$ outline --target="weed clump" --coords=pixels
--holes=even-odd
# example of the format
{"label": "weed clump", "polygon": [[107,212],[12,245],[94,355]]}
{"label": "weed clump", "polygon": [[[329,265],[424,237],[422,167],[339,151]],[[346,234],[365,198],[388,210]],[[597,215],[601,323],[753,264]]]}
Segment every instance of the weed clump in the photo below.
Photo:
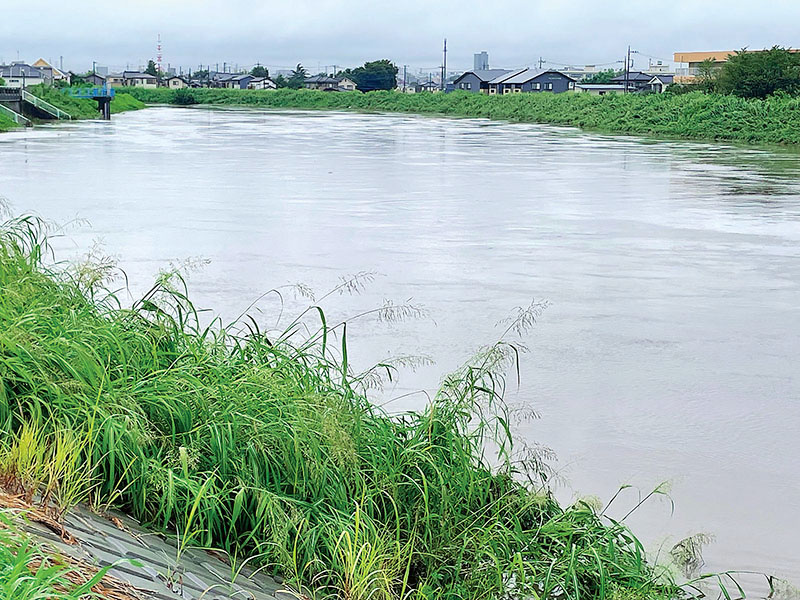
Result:
{"label": "weed clump", "polygon": [[[260,332],[257,327],[203,325],[178,275],[166,275],[140,300],[127,309],[97,282],[106,280],[43,265],[47,246],[41,221],[20,217],[0,226],[0,437],[4,481],[51,495],[62,509],[77,501],[119,506],[155,528],[179,533],[182,543],[223,549],[236,560],[252,557],[271,573],[282,575],[298,589],[355,600],[406,598],[541,598],[672,597],[683,593],[645,558],[644,548],[624,523],[612,521],[587,502],[561,507],[546,488],[547,474],[539,462],[520,455],[509,432],[510,414],[503,400],[506,371],[514,362],[518,347],[505,337],[449,376],[424,410],[391,417],[367,400],[360,378],[348,367],[344,326],[329,326],[316,303],[307,312],[322,317],[318,329],[300,337],[300,319],[283,332]],[[534,303],[510,324],[508,332],[531,323],[542,306]],[[498,448],[497,456],[488,457],[488,447]]]}

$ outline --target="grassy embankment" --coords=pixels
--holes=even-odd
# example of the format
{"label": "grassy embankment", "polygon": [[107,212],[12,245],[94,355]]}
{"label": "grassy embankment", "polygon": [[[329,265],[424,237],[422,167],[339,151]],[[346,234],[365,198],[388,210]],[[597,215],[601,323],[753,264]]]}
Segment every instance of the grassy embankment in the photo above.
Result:
{"label": "grassy embankment", "polygon": [[[165,273],[147,295],[127,310],[102,286],[112,266],[108,262],[57,269],[42,266],[46,245],[41,222],[28,217],[0,225],[0,483],[31,500],[36,492],[58,513],[79,502],[118,506],[154,527],[178,533],[182,544],[214,546],[241,560],[247,555],[318,598],[332,594],[348,600],[381,600],[415,598],[684,598],[689,592],[675,586],[668,570],[649,563],[639,542],[624,524],[613,520],[591,502],[560,506],[546,488],[546,471],[535,455],[517,446],[507,430],[512,417],[503,401],[504,373],[513,364],[518,348],[509,338],[533,322],[537,306],[520,312],[501,341],[484,349],[462,369],[447,377],[425,410],[392,417],[368,401],[365,390],[378,371],[356,376],[347,365],[346,324],[327,324],[317,301],[285,331],[264,333],[247,320],[227,326],[202,327],[177,273]],[[377,315],[395,319],[406,313],[402,307],[386,306]],[[338,291],[359,287],[357,278],[342,284]],[[486,456],[486,447],[500,448],[496,456]]]}
{"label": "grassy embankment", "polygon": [[2,114],[0,114],[0,132],[5,132],[17,127],[17,124],[9,118]]}
{"label": "grassy embankment", "polygon": [[[27,87],[28,91],[66,112],[74,119],[96,119],[100,117],[95,100],[74,98],[63,93],[58,89],[42,85]],[[117,113],[145,108],[145,103],[125,93],[117,93],[111,103],[111,113]]]}
{"label": "grassy embankment", "polygon": [[[403,94],[399,92],[374,92],[366,94],[355,92],[336,93],[286,89],[273,91],[205,89],[191,90],[198,103],[205,104],[253,106],[258,107],[402,112],[474,117],[575,126],[601,132],[652,135],[692,139],[787,144],[800,144],[800,97],[771,97],[765,100],[747,100],[732,96],[696,92],[688,94],[618,95],[594,96],[582,93],[540,94],[535,93],[494,96],[457,92],[450,94]],[[128,93],[147,103],[170,103],[176,94],[173,90],[132,88]]]}

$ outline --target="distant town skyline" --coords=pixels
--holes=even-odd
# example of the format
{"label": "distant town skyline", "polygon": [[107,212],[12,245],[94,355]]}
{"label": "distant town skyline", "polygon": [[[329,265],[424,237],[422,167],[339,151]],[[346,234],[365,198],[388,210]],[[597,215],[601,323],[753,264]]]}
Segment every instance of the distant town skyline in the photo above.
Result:
{"label": "distant town skyline", "polygon": [[474,52],[487,50],[491,66],[512,68],[537,65],[540,57],[548,67],[594,64],[614,68],[622,58],[629,43],[635,50],[636,67],[646,67],[650,61],[670,62],[675,51],[716,50],[800,45],[794,26],[800,18],[800,3],[782,0],[757,5],[713,0],[702,3],[686,0],[644,3],[625,0],[611,5],[583,0],[562,1],[508,0],[478,6],[452,0],[391,2],[299,0],[289,3],[267,3],[254,8],[247,0],[143,0],[109,10],[106,4],[93,0],[66,3],[44,0],[37,5],[35,20],[27,3],[11,0],[0,23],[0,62],[44,58],[58,67],[62,58],[65,69],[86,70],[94,61],[113,70],[138,67],[156,58],[157,36],[162,36],[163,65],[195,69],[200,65],[230,65],[248,68],[259,63],[274,69],[288,69],[300,62],[311,72],[330,70],[335,66],[355,66],[367,60],[387,58],[414,71],[439,69],[442,62],[442,39],[448,37],[448,71],[472,69]]}

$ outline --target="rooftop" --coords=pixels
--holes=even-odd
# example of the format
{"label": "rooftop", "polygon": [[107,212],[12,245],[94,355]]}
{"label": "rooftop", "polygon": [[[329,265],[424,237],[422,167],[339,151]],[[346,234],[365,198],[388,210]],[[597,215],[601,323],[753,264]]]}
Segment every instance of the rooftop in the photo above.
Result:
{"label": "rooftop", "polygon": [[481,80],[481,81],[486,82],[490,81],[498,77],[511,72],[511,70],[505,69],[486,69],[484,70],[474,70],[468,71],[461,75],[456,81],[468,74],[473,74]]}

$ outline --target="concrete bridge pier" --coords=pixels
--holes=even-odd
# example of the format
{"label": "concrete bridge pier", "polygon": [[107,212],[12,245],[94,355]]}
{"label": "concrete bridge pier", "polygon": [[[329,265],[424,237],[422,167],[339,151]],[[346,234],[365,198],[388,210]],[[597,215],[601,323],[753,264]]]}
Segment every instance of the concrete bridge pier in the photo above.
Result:
{"label": "concrete bridge pier", "polygon": [[110,106],[111,102],[111,97],[107,96],[99,96],[95,98],[98,105],[98,109],[102,115],[102,119],[107,120],[111,120],[111,110]]}

